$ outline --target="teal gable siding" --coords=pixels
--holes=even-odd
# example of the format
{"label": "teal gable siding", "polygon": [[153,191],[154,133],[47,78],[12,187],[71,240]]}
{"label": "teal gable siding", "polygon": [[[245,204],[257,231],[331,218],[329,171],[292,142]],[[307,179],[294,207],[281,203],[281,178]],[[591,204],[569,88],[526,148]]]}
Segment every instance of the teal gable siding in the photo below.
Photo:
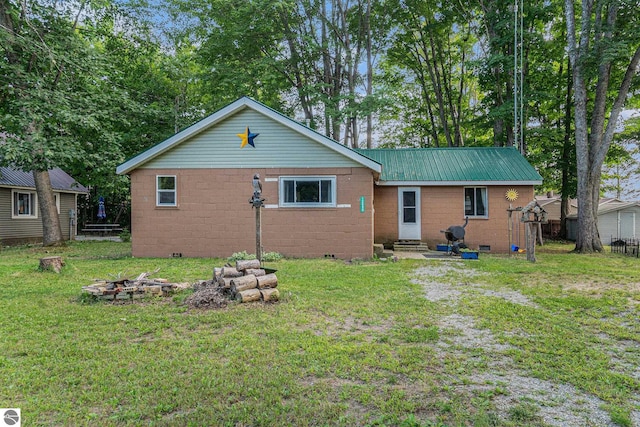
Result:
{"label": "teal gable siding", "polygon": [[[242,110],[143,164],[140,168],[283,168],[362,167],[359,163],[252,109],[247,108]],[[241,148],[242,139],[236,135],[244,132],[248,126],[251,132],[259,134],[255,139],[255,148],[249,145]]]}

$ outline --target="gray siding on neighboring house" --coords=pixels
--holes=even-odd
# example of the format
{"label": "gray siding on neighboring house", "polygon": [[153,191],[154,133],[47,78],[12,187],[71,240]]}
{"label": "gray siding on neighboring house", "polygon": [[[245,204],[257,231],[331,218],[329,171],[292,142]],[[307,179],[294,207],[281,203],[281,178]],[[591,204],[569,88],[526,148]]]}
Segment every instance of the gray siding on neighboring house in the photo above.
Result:
{"label": "gray siding on neighboring house", "polygon": [[600,235],[605,244],[609,243],[610,239],[615,239],[620,238],[625,239],[632,238],[636,238],[638,229],[636,227],[637,223],[640,218],[640,208],[636,207],[634,207],[621,210],[612,211],[601,215],[599,215],[598,224]]}
{"label": "gray siding on neighboring house", "polygon": [[[12,188],[0,188],[0,220],[2,224],[0,231],[0,238],[4,239],[29,239],[42,237],[42,226],[40,217],[30,218],[22,218],[16,219],[12,218],[12,205],[11,201],[12,195]],[[23,191],[34,191],[32,190],[20,190]]]}
{"label": "gray siding on neighboring house", "polygon": [[[640,237],[640,206],[633,202],[631,203],[626,203],[618,209],[612,206],[602,205],[598,217],[598,229],[601,240],[603,244],[608,245],[612,240],[636,238]],[[577,216],[573,215],[567,219],[567,239],[576,241],[577,233]]]}
{"label": "gray siding on neighboring house", "polygon": [[[4,243],[9,243],[12,241],[19,241],[42,240],[42,219],[38,210],[38,217],[32,218],[12,218],[12,188],[0,188],[0,240]],[[60,196],[60,213],[59,217],[64,240],[69,239],[69,218],[68,213],[70,209],[76,209],[76,193],[58,193]],[[20,190],[23,191],[35,191],[33,190]]]}
{"label": "gray siding on neighboring house", "polygon": [[[60,213],[59,215],[63,238],[68,241],[70,237],[69,228],[70,230],[69,211],[73,209],[76,212],[76,201],[77,195],[68,193],[61,193],[60,206]],[[77,226],[74,225],[72,232],[75,237],[77,230]],[[76,213],[76,218],[77,219],[77,211]],[[77,225],[77,221],[75,222]]]}

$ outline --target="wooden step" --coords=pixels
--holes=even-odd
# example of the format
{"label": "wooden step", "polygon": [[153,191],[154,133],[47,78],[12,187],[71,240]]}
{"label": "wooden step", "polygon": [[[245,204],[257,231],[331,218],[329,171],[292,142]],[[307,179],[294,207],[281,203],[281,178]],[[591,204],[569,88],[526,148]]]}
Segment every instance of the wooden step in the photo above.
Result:
{"label": "wooden step", "polygon": [[394,242],[393,250],[395,251],[416,252],[420,252],[429,251],[429,247],[428,247],[427,243],[416,240],[403,240]]}

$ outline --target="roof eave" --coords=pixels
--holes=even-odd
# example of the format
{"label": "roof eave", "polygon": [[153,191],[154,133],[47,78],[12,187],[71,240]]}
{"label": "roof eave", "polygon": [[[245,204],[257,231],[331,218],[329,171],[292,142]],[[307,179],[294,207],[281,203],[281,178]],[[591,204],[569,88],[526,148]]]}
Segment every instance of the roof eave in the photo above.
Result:
{"label": "roof eave", "polygon": [[519,186],[542,185],[542,180],[516,181],[489,181],[491,180],[483,181],[413,181],[409,180],[399,181],[388,181],[380,180],[375,183],[381,186],[480,186],[478,185],[487,186],[496,186],[500,185],[509,186]]}

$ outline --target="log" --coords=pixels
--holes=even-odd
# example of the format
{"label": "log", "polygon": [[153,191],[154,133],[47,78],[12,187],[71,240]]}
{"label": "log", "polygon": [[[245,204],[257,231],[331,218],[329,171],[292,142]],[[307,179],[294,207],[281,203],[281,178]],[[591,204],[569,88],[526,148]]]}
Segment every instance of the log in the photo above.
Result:
{"label": "log", "polygon": [[222,276],[222,268],[216,267],[215,267],[213,271],[213,280],[215,281]]}
{"label": "log", "polygon": [[273,273],[271,273],[264,276],[257,277],[257,287],[260,289],[273,288],[277,287],[277,283],[278,284],[276,275]]}
{"label": "log", "polygon": [[223,267],[221,273],[222,277],[227,278],[239,277],[243,275],[243,272],[239,271],[235,268],[231,267]]}
{"label": "log", "polygon": [[247,269],[260,269],[260,262],[257,258],[252,260],[237,260],[236,263],[236,269],[239,271],[243,271]]}
{"label": "log", "polygon": [[268,288],[260,290],[262,297],[262,298],[265,302],[270,301],[278,301],[279,299],[279,290],[275,288]]}
{"label": "log", "polygon": [[252,274],[257,277],[266,275],[266,271],[263,269],[247,269],[245,270],[244,271],[245,275],[247,275]]}
{"label": "log", "polygon": [[64,265],[63,259],[59,256],[50,256],[52,257],[47,257],[39,259],[39,269],[44,271],[49,270],[59,273]]}
{"label": "log", "polygon": [[219,287],[225,290],[230,290],[231,288],[231,282],[233,279],[234,278],[229,278],[221,277],[217,282]]}
{"label": "log", "polygon": [[231,291],[233,294],[250,289],[257,288],[257,281],[254,275],[241,276],[243,277],[233,278],[231,281]]}
{"label": "log", "polygon": [[245,302],[256,301],[261,299],[261,292],[257,289],[253,288],[255,289],[250,289],[242,291],[237,293],[235,299],[243,303]]}

